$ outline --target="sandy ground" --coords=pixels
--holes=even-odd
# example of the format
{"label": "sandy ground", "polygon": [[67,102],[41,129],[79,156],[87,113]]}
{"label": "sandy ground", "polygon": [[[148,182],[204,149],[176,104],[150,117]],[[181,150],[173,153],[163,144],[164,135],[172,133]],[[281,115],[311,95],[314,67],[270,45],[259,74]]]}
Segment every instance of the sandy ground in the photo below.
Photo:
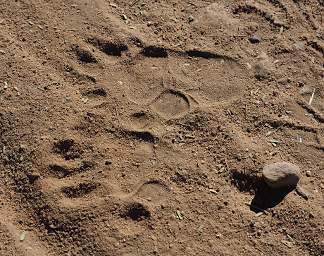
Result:
{"label": "sandy ground", "polygon": [[[215,0],[162,0],[64,0],[0,0],[0,256],[18,255],[101,255],[186,255],[324,255],[324,85],[323,81],[324,49],[324,0]],[[263,166],[278,161],[288,161],[299,166],[302,173],[300,184],[305,193],[286,191],[279,195],[268,189],[260,177]]]}

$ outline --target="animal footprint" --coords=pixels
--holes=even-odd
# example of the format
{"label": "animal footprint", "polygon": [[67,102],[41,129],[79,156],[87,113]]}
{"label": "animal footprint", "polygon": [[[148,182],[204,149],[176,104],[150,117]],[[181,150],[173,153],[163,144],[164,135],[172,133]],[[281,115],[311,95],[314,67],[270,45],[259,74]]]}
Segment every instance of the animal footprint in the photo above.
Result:
{"label": "animal footprint", "polygon": [[132,203],[127,204],[121,212],[120,215],[122,218],[129,219],[136,221],[140,221],[143,220],[148,219],[151,217],[151,213],[150,211],[144,204],[136,202],[132,202]]}
{"label": "animal footprint", "polygon": [[242,82],[246,77],[244,69],[236,60],[228,56],[201,49],[176,50],[159,46],[150,46],[142,47],[138,55],[135,56],[131,64],[125,66],[124,81],[121,81],[129,100],[139,105],[148,105],[157,113],[161,116],[167,119],[176,118],[189,112],[193,103],[208,104],[222,101],[226,102],[234,97],[239,95],[245,89]]}
{"label": "animal footprint", "polygon": [[170,190],[168,186],[160,180],[153,179],[144,182],[133,192],[130,195],[131,198],[135,198],[142,199],[153,204],[160,204],[165,201],[168,200],[168,195],[170,194]]}
{"label": "animal footprint", "polygon": [[54,163],[49,165],[49,169],[52,174],[56,177],[59,178],[63,178],[78,174],[78,173],[82,173],[89,170],[94,166],[92,162],[87,161],[83,161],[80,163]]}
{"label": "animal footprint", "polygon": [[182,116],[189,112],[190,108],[190,102],[188,98],[182,93],[178,91],[170,89],[161,93],[157,98],[152,101],[151,107],[154,111],[166,119],[177,118]]}
{"label": "animal footprint", "polygon": [[70,186],[65,187],[61,189],[61,190],[66,197],[71,198],[78,198],[83,197],[89,194],[100,186],[100,183],[89,182],[85,182],[83,183],[79,183],[78,185]]}
{"label": "animal footprint", "polygon": [[78,58],[78,60],[82,63],[88,64],[91,63],[95,63],[99,62],[97,60],[90,51],[83,49],[78,46],[77,46],[73,49]]}
{"label": "animal footprint", "polygon": [[82,152],[82,149],[71,139],[63,139],[65,140],[61,140],[55,143],[53,148],[54,152],[59,154],[64,157],[65,160],[69,160],[79,158]]}
{"label": "animal footprint", "polygon": [[85,90],[82,94],[83,96],[92,97],[105,97],[107,96],[107,92],[105,88],[99,87],[95,87],[97,88]]}
{"label": "animal footprint", "polygon": [[149,47],[144,47],[142,51],[141,52],[142,55],[146,57],[157,58],[167,58],[169,54],[168,53],[167,49],[166,49],[162,47],[152,46],[147,46]]}
{"label": "animal footprint", "polygon": [[85,147],[74,140],[75,139],[64,139],[54,142],[53,149],[54,154],[52,163],[49,164],[48,168],[49,174],[43,181],[43,192],[50,196],[55,196],[59,200],[63,198],[69,199],[82,198],[86,196],[97,189],[101,184],[97,182],[89,181],[91,171],[95,169],[95,164],[90,161],[84,160]]}
{"label": "animal footprint", "polygon": [[122,43],[116,43],[109,41],[103,40],[96,38],[92,38],[87,41],[101,51],[110,56],[121,57],[123,52],[124,52],[128,51],[128,47],[126,44]]}

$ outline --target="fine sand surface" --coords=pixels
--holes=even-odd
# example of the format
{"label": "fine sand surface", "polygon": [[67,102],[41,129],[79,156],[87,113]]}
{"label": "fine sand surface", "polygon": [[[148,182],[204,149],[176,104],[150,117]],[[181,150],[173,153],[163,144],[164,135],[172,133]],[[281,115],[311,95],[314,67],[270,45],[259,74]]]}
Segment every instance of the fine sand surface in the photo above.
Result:
{"label": "fine sand surface", "polygon": [[[92,256],[174,255],[178,256],[229,255],[290,255],[295,256],[324,255],[324,39],[324,0],[49,0],[48,0],[0,0],[0,256]],[[286,161],[298,165],[301,171],[300,189],[281,192],[270,190],[260,177],[263,166],[280,161]]]}

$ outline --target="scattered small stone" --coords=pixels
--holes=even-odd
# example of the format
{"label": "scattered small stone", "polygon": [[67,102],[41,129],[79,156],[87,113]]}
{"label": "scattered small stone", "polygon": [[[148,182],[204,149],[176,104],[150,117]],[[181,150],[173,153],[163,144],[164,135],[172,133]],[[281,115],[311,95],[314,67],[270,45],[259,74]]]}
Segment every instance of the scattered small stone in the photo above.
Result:
{"label": "scattered small stone", "polygon": [[128,21],[128,17],[124,14],[123,15],[122,13],[121,18],[126,21],[127,19]]}
{"label": "scattered small stone", "polygon": [[222,234],[218,233],[217,235],[216,233],[216,238],[221,239],[222,238]]}
{"label": "scattered small stone", "polygon": [[39,179],[41,175],[39,175],[41,174],[37,172],[33,172],[28,174],[27,175],[27,176],[31,183],[32,182],[33,183],[34,182],[38,179]]}
{"label": "scattered small stone", "polygon": [[298,50],[304,50],[306,45],[305,46],[305,42],[301,41],[297,41],[299,42],[294,43],[294,47]]}
{"label": "scattered small stone", "polygon": [[4,85],[4,89],[8,89],[8,84],[5,80]]}
{"label": "scattered small stone", "polygon": [[300,91],[298,92],[302,95],[308,95],[312,93],[312,88],[309,88],[311,87],[304,85],[306,86],[301,87]]}
{"label": "scattered small stone", "polygon": [[279,141],[274,139],[271,139],[267,141],[269,142],[275,147],[281,142]]}
{"label": "scattered small stone", "polygon": [[214,194],[217,194],[217,191],[213,189],[209,189],[210,192]]}
{"label": "scattered small stone", "polygon": [[176,218],[180,220],[183,220],[184,218],[183,214],[178,210],[176,212]]}
{"label": "scattered small stone", "polygon": [[304,190],[301,186],[297,186],[296,189],[296,193],[300,196],[306,200],[310,199],[309,198],[309,193]]}
{"label": "scattered small stone", "polygon": [[24,230],[20,235],[19,240],[21,242],[23,242],[25,239],[27,234]]}
{"label": "scattered small stone", "polygon": [[284,240],[280,241],[289,248],[292,248],[293,246],[292,242]]}
{"label": "scattered small stone", "polygon": [[261,41],[261,37],[260,37],[257,35],[252,35],[249,39],[250,43],[255,44],[262,42]]}
{"label": "scattered small stone", "polygon": [[284,78],[281,78],[277,80],[278,84],[283,85],[287,85],[291,83],[291,79],[286,77],[282,77]]}
{"label": "scattered small stone", "polygon": [[194,20],[194,18],[191,14],[188,18],[189,22],[193,22]]}
{"label": "scattered small stone", "polygon": [[263,172],[262,172],[264,180],[269,186],[273,188],[290,187],[296,186],[299,181],[300,177],[300,174],[299,167],[293,164],[286,162],[277,162],[279,163],[275,163],[267,165],[263,168]]}
{"label": "scattered small stone", "polygon": [[281,26],[279,31],[279,35],[281,35],[283,33],[284,29],[284,28],[285,27]]}
{"label": "scattered small stone", "polygon": [[4,50],[0,50],[0,54],[5,54],[6,52]]}
{"label": "scattered small stone", "polygon": [[84,93],[83,94],[83,95],[88,96],[99,96],[106,97],[107,95],[107,91],[103,88],[98,87],[100,88],[95,88],[88,91]]}
{"label": "scattered small stone", "polygon": [[256,64],[255,63],[254,68],[255,78],[259,80],[260,81],[264,80],[265,79],[269,78],[270,74],[270,71],[268,67],[264,63],[260,62]]}
{"label": "scattered small stone", "polygon": [[90,100],[86,98],[85,98],[81,98],[81,101],[84,103],[86,103]]}
{"label": "scattered small stone", "polygon": [[294,242],[294,239],[288,234],[286,234],[287,238],[290,242]]}
{"label": "scattered small stone", "polygon": [[105,165],[111,165],[112,163],[112,161],[110,160],[106,160],[105,163]]}
{"label": "scattered small stone", "polygon": [[306,175],[307,177],[311,177],[312,175],[311,171],[306,171]]}

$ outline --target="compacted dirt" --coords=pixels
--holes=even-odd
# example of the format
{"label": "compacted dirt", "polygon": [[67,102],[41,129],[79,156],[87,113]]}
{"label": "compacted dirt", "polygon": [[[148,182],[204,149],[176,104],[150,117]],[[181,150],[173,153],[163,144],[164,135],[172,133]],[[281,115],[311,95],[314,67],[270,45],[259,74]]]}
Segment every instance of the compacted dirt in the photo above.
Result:
{"label": "compacted dirt", "polygon": [[[0,0],[0,255],[124,255],[324,255],[324,86],[323,82],[324,48],[324,0],[220,0],[216,1],[198,0],[54,0]],[[299,165],[302,175],[298,190],[276,191],[269,189],[260,177],[263,166],[280,160]]]}

